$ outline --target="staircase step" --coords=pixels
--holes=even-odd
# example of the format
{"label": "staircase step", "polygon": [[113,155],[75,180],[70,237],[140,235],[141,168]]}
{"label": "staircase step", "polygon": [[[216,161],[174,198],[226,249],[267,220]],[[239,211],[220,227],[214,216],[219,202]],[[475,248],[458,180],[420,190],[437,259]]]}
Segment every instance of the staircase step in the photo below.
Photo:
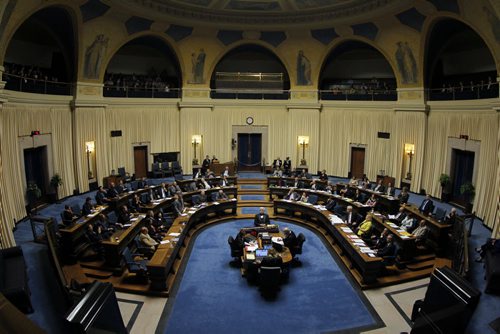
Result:
{"label": "staircase step", "polygon": [[412,263],[413,264],[408,264],[407,263],[406,268],[412,271],[418,271],[426,269],[433,268],[435,263],[435,261],[433,260],[428,260],[428,261]]}
{"label": "staircase step", "polygon": [[108,271],[85,268],[84,267],[84,272],[85,276],[100,279],[107,279],[113,276],[113,273]]}

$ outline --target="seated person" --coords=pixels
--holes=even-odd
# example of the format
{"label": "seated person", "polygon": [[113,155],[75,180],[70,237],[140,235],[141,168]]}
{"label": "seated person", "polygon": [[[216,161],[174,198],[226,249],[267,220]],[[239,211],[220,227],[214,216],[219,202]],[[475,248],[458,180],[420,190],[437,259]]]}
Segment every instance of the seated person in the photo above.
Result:
{"label": "seated person", "polygon": [[97,205],[103,205],[107,203],[105,202],[108,202],[106,190],[101,186],[99,186],[95,196],[95,198]]}
{"label": "seated person", "polygon": [[221,185],[222,187],[226,187],[231,185],[228,179],[227,180],[227,176],[223,176],[222,180],[221,181]]}
{"label": "seated person", "polygon": [[367,200],[365,204],[371,207],[375,207],[377,204],[377,199],[375,195],[376,194],[372,194],[370,198]]}
{"label": "seated person", "polygon": [[500,254],[500,239],[488,238],[487,240],[482,246],[475,248],[475,251],[479,253],[479,257],[478,257],[474,260],[477,262],[482,262],[485,256],[487,251],[489,250],[494,254]]}
{"label": "seated person", "polygon": [[95,210],[95,206],[93,205],[90,197],[86,197],[85,203],[83,204],[82,209],[82,216],[86,216],[94,212]]}
{"label": "seated person", "polygon": [[142,189],[147,187],[148,185],[148,183],[146,177],[144,177],[140,179],[137,183],[137,185],[138,189]]}
{"label": "seated person", "polygon": [[340,195],[343,197],[354,198],[356,193],[354,189],[348,186],[349,187],[344,187],[344,188],[340,190]]}
{"label": "seated person", "polygon": [[[174,214],[176,217],[181,215],[185,209],[184,204],[179,197],[179,194],[175,194],[174,196],[174,200],[172,205],[174,213]],[[182,193],[180,196],[181,197],[182,197]]]}
{"label": "seated person", "polygon": [[308,198],[309,198],[307,194],[305,193],[307,192],[303,192],[300,199],[301,202],[306,203],[308,202]]}
{"label": "seated person", "polygon": [[161,231],[166,231],[172,226],[172,222],[171,220],[167,220],[163,213],[160,211],[158,211],[155,217],[155,224],[157,224],[157,228]]}
{"label": "seated person", "polygon": [[367,214],[365,219],[359,226],[356,231],[357,235],[363,239],[369,239],[371,235],[372,225],[372,218],[371,214]]}
{"label": "seated person", "polygon": [[139,239],[142,245],[146,246],[144,247],[148,247],[152,250],[155,250],[158,244],[158,242],[151,237],[148,232],[148,228],[146,227],[142,227],[141,230],[139,237]]}
{"label": "seated person", "polygon": [[325,205],[325,208],[330,211],[333,212],[335,207],[337,204],[335,199],[331,197],[329,197]]}
{"label": "seated person", "polygon": [[457,212],[456,208],[452,208],[449,213],[445,216],[444,221],[447,224],[453,224],[456,222],[457,216]]}
{"label": "seated person", "polygon": [[182,192],[181,188],[179,186],[175,180],[168,188],[168,192],[170,197],[173,197],[175,193]]}
{"label": "seated person", "polygon": [[281,256],[273,249],[269,249],[266,257],[262,258],[260,265],[262,267],[280,267],[284,264],[283,263]]}
{"label": "seated person", "polygon": [[402,221],[406,218],[407,214],[405,212],[405,207],[403,206],[402,205],[399,209],[397,214],[391,219],[390,220],[396,224],[399,225],[401,225]]}
{"label": "seated person", "polygon": [[278,169],[275,169],[272,175],[274,177],[282,177],[283,175],[283,170],[282,172],[281,168],[276,168]]}
{"label": "seated person", "polygon": [[198,168],[196,172],[193,176],[193,179],[198,179],[202,176],[202,172],[200,168]]}
{"label": "seated person", "polygon": [[270,224],[270,222],[269,215],[265,212],[265,208],[264,207],[260,207],[259,209],[259,213],[255,215],[254,222],[254,226],[256,226],[256,227]]}
{"label": "seated person", "polygon": [[236,236],[234,239],[235,245],[238,247],[236,248],[242,249],[245,245],[245,235],[246,233],[244,231],[240,230],[240,231]]}
{"label": "seated person", "polygon": [[387,238],[387,241],[384,247],[378,249],[377,253],[376,253],[378,257],[383,257],[381,258],[387,257],[391,257],[396,255],[396,247],[394,242],[394,238],[392,234],[388,234],[386,240]]}
{"label": "seated person", "polygon": [[423,218],[420,222],[418,227],[414,230],[412,234],[416,237],[415,244],[418,246],[425,246],[426,241],[428,237],[429,232],[429,228],[427,227],[427,223]]}
{"label": "seated person", "polygon": [[[184,187],[186,187],[186,191],[188,192],[192,192],[197,191],[197,187],[195,182],[190,182]],[[171,196],[173,196],[172,194]]]}
{"label": "seated person", "polygon": [[313,190],[319,190],[318,187],[317,182],[316,184],[316,180],[312,180],[310,184],[310,189]]}
{"label": "seated person", "polygon": [[290,189],[288,193],[285,197],[285,199],[294,201],[298,201],[300,199],[300,195],[295,191],[293,190],[295,189]]}
{"label": "seated person", "polygon": [[205,194],[205,190],[201,190],[199,197],[200,204],[205,203],[207,203],[207,195]]}
{"label": "seated person", "polygon": [[425,198],[422,202],[418,209],[423,213],[426,214],[432,213],[434,206],[433,202],[431,199],[429,194],[427,194]]}
{"label": "seated person", "polygon": [[115,188],[119,195],[120,194],[126,192],[128,192],[128,188],[126,188],[123,182],[123,180],[120,180],[118,185]]}
{"label": "seated person", "polygon": [[410,233],[417,227],[417,220],[412,214],[408,214],[402,221],[400,227],[404,230]]}
{"label": "seated person", "polygon": [[385,187],[382,183],[382,179],[380,179],[377,184],[373,190],[377,192],[382,193],[385,191]]}
{"label": "seated person", "polygon": [[297,239],[295,233],[287,227],[283,229],[283,232],[284,236],[283,240],[285,247],[291,249],[295,247],[297,243]]}
{"label": "seated person", "polygon": [[400,204],[405,204],[407,203],[409,199],[409,195],[407,187],[403,187],[401,192],[398,196],[398,197]]}
{"label": "seated person", "polygon": [[352,226],[357,226],[362,220],[362,216],[356,212],[353,212],[353,208],[350,204],[349,206],[347,206],[345,214],[341,217],[341,218],[345,224]]}
{"label": "seated person", "polygon": [[117,221],[117,223],[122,225],[129,224],[132,217],[132,215],[129,211],[127,206],[126,205],[122,205],[119,209]]}
{"label": "seated person", "polygon": [[206,179],[202,177],[199,182],[198,188],[201,189],[211,189],[211,187],[209,183],[205,180]]}
{"label": "seated person", "polygon": [[98,233],[94,230],[94,226],[92,224],[88,224],[87,226],[87,230],[85,232],[85,236],[87,239],[92,249],[96,252],[101,255],[103,254],[104,250],[101,244],[101,243],[103,239],[101,234],[100,233],[100,228],[97,229]]}
{"label": "seated person", "polygon": [[370,244],[372,245],[371,248],[374,249],[381,249],[385,247],[387,243],[387,238],[389,234],[390,236],[389,230],[386,228],[384,228],[384,229],[379,236],[373,235],[372,235]]}
{"label": "seated person", "polygon": [[156,191],[156,198],[160,199],[164,199],[168,197],[171,197],[171,195],[169,195],[169,191],[168,188],[164,182],[162,182],[160,186]]}
{"label": "seated person", "polygon": [[70,226],[74,221],[75,220],[79,218],[73,211],[73,210],[70,205],[65,205],[65,207],[62,214],[63,224],[66,226]]}
{"label": "seated person", "polygon": [[302,181],[297,177],[295,177],[293,185],[294,188],[304,188],[304,182]]}
{"label": "seated person", "polygon": [[118,191],[116,189],[114,182],[112,182],[111,181],[110,186],[106,194],[106,197],[109,199],[118,197],[119,195]]}
{"label": "seated person", "polygon": [[358,186],[358,181],[355,176],[352,176],[352,177],[349,182],[350,187],[351,186],[356,186],[354,187]]}
{"label": "seated person", "polygon": [[323,181],[328,181],[328,175],[326,174],[326,170],[322,170],[319,176],[319,179]]}
{"label": "seated person", "polygon": [[224,171],[221,176],[225,178],[230,176],[229,173],[229,168],[230,167],[226,166]]}
{"label": "seated person", "polygon": [[219,200],[229,200],[228,196],[222,191],[224,190],[219,190],[217,193],[216,199]]}
{"label": "seated person", "polygon": [[103,234],[106,232],[109,232],[109,238],[113,232],[115,232],[117,228],[121,228],[122,227],[117,224],[112,224],[109,220],[105,214],[101,213],[97,216],[97,218],[94,222],[94,228],[100,227]]}
{"label": "seated person", "polygon": [[366,175],[367,174],[363,174],[363,176],[359,182],[358,181],[358,185],[359,185],[365,189],[371,189],[370,182]]}
{"label": "seated person", "polygon": [[384,193],[388,196],[390,196],[394,197],[395,195],[395,189],[390,182],[389,184],[388,182],[388,185]]}
{"label": "seated person", "polygon": [[212,165],[214,163],[219,163],[219,161],[214,154],[211,161]]}
{"label": "seated person", "polygon": [[144,203],[141,200],[138,194],[134,194],[129,204],[131,213],[132,212],[136,212],[135,213],[139,212],[142,207]]}
{"label": "seated person", "polygon": [[206,178],[214,178],[215,176],[214,172],[209,169],[207,169],[205,175]]}

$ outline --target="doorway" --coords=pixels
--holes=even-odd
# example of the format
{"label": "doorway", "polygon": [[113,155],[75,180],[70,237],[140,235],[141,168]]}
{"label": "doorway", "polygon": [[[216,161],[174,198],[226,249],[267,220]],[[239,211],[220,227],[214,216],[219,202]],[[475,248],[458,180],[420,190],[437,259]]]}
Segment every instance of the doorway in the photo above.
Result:
{"label": "doorway", "polygon": [[365,148],[363,147],[351,147],[351,155],[350,170],[350,174],[351,178],[353,176],[359,179],[363,177],[364,173],[365,159]]}
{"label": "doorway", "polygon": [[450,176],[452,189],[452,201],[459,204],[463,205],[467,204],[466,200],[460,192],[461,186],[465,183],[472,183],[473,177],[475,156],[475,152],[468,151],[457,149],[452,149],[451,162]]}
{"label": "doorway", "polygon": [[146,177],[147,175],[147,165],[148,147],[146,146],[135,146],[134,149],[134,159],[135,173],[135,177],[138,178]]}
{"label": "doorway", "polygon": [[238,171],[260,171],[261,167],[262,155],[262,133],[238,133],[238,157],[237,155],[238,163]]}
{"label": "doorway", "polygon": [[41,200],[44,201],[44,197],[49,191],[49,178],[48,167],[47,146],[41,146],[33,148],[28,148],[24,149],[24,165],[26,181],[28,185],[33,183],[36,184],[41,191]]}

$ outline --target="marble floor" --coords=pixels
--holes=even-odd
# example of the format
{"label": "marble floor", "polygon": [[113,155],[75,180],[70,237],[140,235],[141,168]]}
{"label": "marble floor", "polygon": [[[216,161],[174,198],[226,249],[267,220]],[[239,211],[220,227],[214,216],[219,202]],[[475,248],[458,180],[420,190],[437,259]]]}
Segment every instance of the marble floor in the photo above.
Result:
{"label": "marble floor", "polygon": [[[365,332],[367,334],[390,334],[405,332],[410,332],[410,326],[408,322],[410,318],[414,301],[424,297],[429,279],[428,278],[420,280],[378,289],[367,290],[363,292],[374,308],[385,325],[385,327]],[[168,299],[165,298],[141,296],[117,292],[117,296],[125,325],[131,334],[148,333],[163,333],[163,328],[158,328],[158,325]]]}

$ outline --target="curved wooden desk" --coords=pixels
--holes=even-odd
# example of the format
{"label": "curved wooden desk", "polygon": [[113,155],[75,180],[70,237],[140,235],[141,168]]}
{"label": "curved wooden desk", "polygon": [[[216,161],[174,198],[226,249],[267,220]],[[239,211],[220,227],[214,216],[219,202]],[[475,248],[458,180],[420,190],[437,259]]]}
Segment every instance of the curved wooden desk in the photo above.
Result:
{"label": "curved wooden desk", "polygon": [[207,217],[213,215],[220,216],[229,211],[229,214],[235,215],[237,207],[237,199],[231,199],[231,200],[209,203],[205,206],[196,209],[188,207],[186,216],[180,216],[176,218],[173,224],[152,257],[147,266],[148,268],[149,278],[151,282],[150,290],[163,291],[167,289],[167,278],[170,272],[173,271],[173,265],[179,254],[179,252],[183,246],[184,241],[190,230],[198,224],[207,220]]}

